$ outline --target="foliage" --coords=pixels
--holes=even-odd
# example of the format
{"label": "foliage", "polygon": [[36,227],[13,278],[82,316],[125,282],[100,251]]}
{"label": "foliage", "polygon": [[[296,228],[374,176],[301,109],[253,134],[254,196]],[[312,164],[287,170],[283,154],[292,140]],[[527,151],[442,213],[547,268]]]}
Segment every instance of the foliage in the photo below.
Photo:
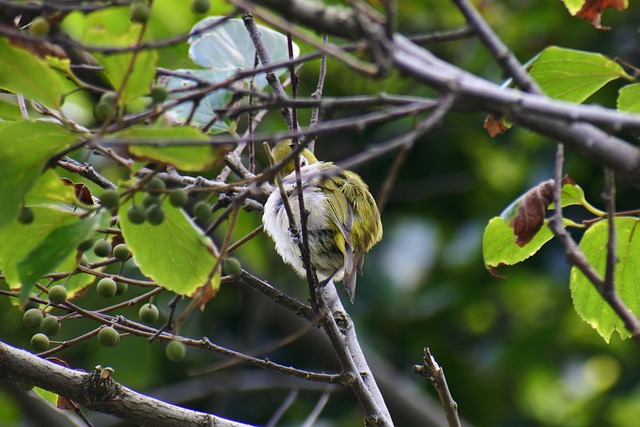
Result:
{"label": "foliage", "polygon": [[[123,2],[83,2],[75,11],[64,5],[0,1],[0,207],[0,341],[41,355],[29,370],[0,370],[0,377],[38,386],[33,391],[65,412],[78,406],[143,423],[132,409],[102,406],[128,400],[83,401],[56,391],[70,389],[36,376],[35,364],[50,360],[60,367],[92,371],[137,390],[186,408],[262,426],[282,412],[281,424],[357,425],[365,415],[384,423],[386,405],[374,396],[378,386],[349,343],[362,343],[396,425],[438,425],[455,405],[428,411],[429,392],[416,391],[404,375],[428,346],[444,370],[460,415],[472,425],[633,426],[637,415],[637,350],[621,338],[639,338],[631,321],[639,316],[637,267],[637,179],[633,157],[616,151],[638,132],[640,99],[632,47],[600,31],[603,18],[613,35],[633,32],[626,1],[565,1],[563,5],[484,2],[479,11],[519,58],[531,58],[524,67],[535,83],[530,86],[486,40],[495,36],[471,17],[466,0],[449,3],[398,2],[396,29],[386,3],[332,2],[317,5],[332,13],[304,15],[294,8],[285,14],[273,0],[258,1],[257,26],[271,63],[260,52],[252,16],[214,2],[212,8],[171,0]],[[260,144],[298,137],[322,158],[359,171],[381,208],[386,238],[367,255],[355,302],[345,310],[323,307],[277,256],[270,240],[260,233],[262,204],[274,189],[274,173]],[[4,398],[25,392],[8,386],[0,392],[0,419],[17,426],[33,413]],[[566,144],[566,162],[546,144],[547,139]],[[387,37],[393,32],[416,35],[410,56],[401,36]],[[100,413],[86,413],[96,426],[103,423]],[[405,396],[415,391],[420,411]],[[330,312],[337,322],[333,324],[320,314]],[[475,31],[454,28],[467,22]]]}

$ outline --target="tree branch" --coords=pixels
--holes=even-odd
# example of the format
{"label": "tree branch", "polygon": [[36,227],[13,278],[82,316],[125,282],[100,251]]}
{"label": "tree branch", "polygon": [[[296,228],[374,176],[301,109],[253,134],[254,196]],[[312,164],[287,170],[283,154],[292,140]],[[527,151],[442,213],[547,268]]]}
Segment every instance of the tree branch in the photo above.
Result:
{"label": "tree branch", "polygon": [[[185,409],[136,392],[113,381],[110,376],[109,369],[96,368],[91,374],[68,368],[36,356],[30,353],[0,342],[0,378],[25,382],[56,393],[90,409],[119,417],[139,425],[170,426],[182,426],[189,425],[198,426],[251,427],[247,424],[229,420],[206,413]],[[100,375],[100,386],[96,388],[96,375]]]}

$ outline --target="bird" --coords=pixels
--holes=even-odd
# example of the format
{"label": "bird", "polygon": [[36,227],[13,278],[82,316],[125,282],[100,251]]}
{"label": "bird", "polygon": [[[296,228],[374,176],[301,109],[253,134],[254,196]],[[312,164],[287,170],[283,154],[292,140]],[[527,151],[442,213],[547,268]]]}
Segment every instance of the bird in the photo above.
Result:
{"label": "bird", "polygon": [[[305,148],[301,152],[299,158],[304,208],[307,212],[307,233],[311,264],[315,269],[318,279],[322,283],[329,280],[342,281],[351,302],[354,303],[357,273],[362,271],[365,253],[382,239],[383,231],[379,210],[366,184],[359,175],[352,171],[343,169],[331,162],[319,161],[311,151]],[[264,230],[274,242],[276,251],[282,258],[300,277],[307,277],[299,246],[301,241],[299,196],[293,160],[281,167],[283,189],[290,206],[295,228],[291,227],[280,189],[276,187],[266,201],[262,218]],[[292,140],[282,140],[275,145],[271,153],[277,165],[292,152]]]}

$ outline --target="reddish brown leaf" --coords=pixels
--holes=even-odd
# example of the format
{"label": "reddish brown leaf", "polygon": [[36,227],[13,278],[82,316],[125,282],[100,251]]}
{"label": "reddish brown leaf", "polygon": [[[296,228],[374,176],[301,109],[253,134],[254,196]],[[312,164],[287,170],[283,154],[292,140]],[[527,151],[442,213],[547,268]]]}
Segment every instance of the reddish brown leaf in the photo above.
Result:
{"label": "reddish brown leaf", "polygon": [[522,198],[516,214],[509,222],[509,226],[513,229],[516,236],[516,245],[523,246],[529,242],[541,228],[544,223],[547,208],[553,199],[554,180],[548,180],[529,190]]}
{"label": "reddish brown leaf", "polygon": [[609,29],[609,27],[603,27],[600,25],[602,12],[605,8],[610,7],[619,10],[625,10],[626,5],[624,0],[586,0],[581,9],[575,16],[586,20],[593,26],[598,29]]}
{"label": "reddish brown leaf", "polygon": [[94,204],[93,197],[88,187],[81,183],[73,183],[70,179],[66,178],[60,178],[64,184],[70,186],[74,186],[75,194],[78,200],[84,203],[89,205]]}
{"label": "reddish brown leaf", "polygon": [[505,125],[503,120],[495,118],[493,115],[489,115],[485,120],[483,126],[487,131],[491,137],[495,137],[507,131],[509,128]]}
{"label": "reddish brown leaf", "polygon": [[[520,201],[516,212],[509,222],[509,226],[513,229],[516,236],[516,244],[522,247],[532,240],[536,233],[540,230],[544,223],[547,209],[553,201],[554,194],[555,180],[551,179],[543,182],[529,190],[522,197]],[[571,177],[565,176],[561,181],[561,185],[570,184],[575,184]]]}

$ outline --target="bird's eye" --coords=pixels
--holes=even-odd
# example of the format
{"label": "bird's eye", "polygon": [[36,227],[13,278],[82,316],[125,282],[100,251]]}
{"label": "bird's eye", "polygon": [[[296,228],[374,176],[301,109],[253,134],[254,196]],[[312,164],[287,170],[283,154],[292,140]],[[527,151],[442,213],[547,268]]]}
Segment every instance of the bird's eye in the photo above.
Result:
{"label": "bird's eye", "polygon": [[308,165],[308,159],[305,157],[303,155],[300,159],[299,164],[300,162],[300,167],[304,167],[304,166]]}

